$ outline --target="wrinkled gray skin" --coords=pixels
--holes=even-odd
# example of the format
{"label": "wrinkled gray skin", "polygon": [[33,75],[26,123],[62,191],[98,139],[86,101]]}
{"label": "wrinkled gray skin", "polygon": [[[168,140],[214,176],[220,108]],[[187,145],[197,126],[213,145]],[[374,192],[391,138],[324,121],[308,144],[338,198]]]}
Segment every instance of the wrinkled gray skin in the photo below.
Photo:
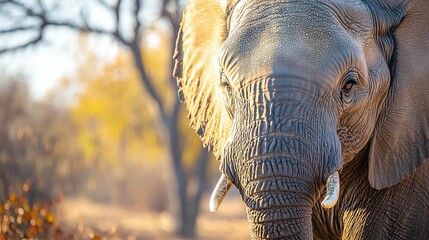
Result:
{"label": "wrinkled gray skin", "polygon": [[[429,239],[429,160],[429,111],[429,4],[424,1],[334,1],[242,1],[227,10],[228,33],[218,52],[219,69],[223,74],[216,84],[221,89],[225,104],[218,106],[228,110],[231,124],[220,154],[221,164],[220,170],[231,180],[241,194],[246,207],[252,238],[333,239]],[[321,209],[326,178],[336,170],[340,170],[341,191],[338,203],[333,209]],[[186,83],[178,83],[192,116],[192,106],[187,102],[190,97],[199,102],[200,94],[188,92]]]}

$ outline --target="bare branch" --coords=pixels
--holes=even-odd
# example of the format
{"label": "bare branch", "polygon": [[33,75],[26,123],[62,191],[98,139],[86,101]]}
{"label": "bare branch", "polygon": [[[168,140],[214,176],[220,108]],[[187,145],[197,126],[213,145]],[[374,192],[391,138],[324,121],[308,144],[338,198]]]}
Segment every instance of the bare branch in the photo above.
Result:
{"label": "bare branch", "polygon": [[[44,13],[37,13],[32,10],[32,9],[20,2],[14,0],[10,0],[7,2],[19,8],[25,12],[25,15],[32,17],[36,17],[44,21],[45,17]],[[40,8],[42,9],[43,7],[41,6]]]}
{"label": "bare branch", "polygon": [[50,26],[65,27],[81,32],[89,32],[98,34],[113,35],[113,32],[112,32],[102,29],[94,27],[86,26],[81,26],[71,22],[58,22],[48,21],[45,24],[46,26]]}
{"label": "bare branch", "polygon": [[[172,35],[172,39],[170,48],[171,54],[172,55],[174,54],[175,44],[175,40],[176,40],[180,25],[179,14],[179,1],[177,0],[163,0],[162,3],[162,7],[161,18],[167,18],[167,19],[171,25],[172,31],[171,30]],[[172,89],[176,89],[176,85],[177,85],[176,79],[172,76],[170,78],[170,83],[172,87]],[[174,67],[174,62],[171,62],[170,69],[171,67],[171,72]]]}
{"label": "bare branch", "polygon": [[120,15],[119,12],[122,4],[122,0],[117,0],[117,1],[114,7],[113,8],[116,20],[118,21],[120,19]]}
{"label": "bare branch", "polygon": [[0,50],[0,54],[6,52],[11,51],[15,51],[21,48],[25,48],[29,46],[39,42],[42,38],[44,29],[48,26],[65,27],[81,32],[100,34],[113,36],[126,45],[129,44],[123,40],[119,40],[123,38],[120,36],[116,36],[114,32],[109,31],[102,29],[94,27],[87,26],[81,26],[71,22],[57,22],[49,21],[45,19],[42,19],[43,23],[39,26],[28,26],[13,28],[12,29],[0,30],[0,34],[4,34],[9,33],[21,31],[34,30],[39,32],[39,37],[25,44],[12,47],[11,48],[7,48]]}
{"label": "bare branch", "polygon": [[122,43],[127,46],[130,46],[130,43],[121,35],[120,30],[120,26],[121,18],[120,11],[123,1],[121,0],[117,0],[117,1],[114,6],[110,6],[108,3],[103,0],[95,0],[97,3],[104,7],[112,12],[113,12],[115,24],[114,30],[111,34],[118,40]]}
{"label": "bare branch", "polygon": [[109,8],[114,11],[117,25],[114,31],[110,31],[103,29],[95,27],[89,25],[87,21],[87,15],[85,12],[81,12],[81,16],[83,20],[83,24],[79,24],[74,22],[66,21],[56,21],[49,19],[47,15],[49,11],[47,9],[42,0],[38,0],[39,7],[41,12],[36,12],[28,6],[16,0],[9,0],[0,2],[1,3],[5,2],[11,4],[24,12],[27,17],[33,17],[41,21],[41,25],[24,26],[1,30],[0,29],[0,34],[5,34],[24,31],[33,30],[39,32],[39,36],[36,38],[24,44],[3,49],[2,48],[0,53],[17,50],[21,48],[25,48],[29,46],[39,42],[42,38],[44,29],[48,26],[62,27],[66,27],[77,31],[82,32],[101,34],[113,36],[115,38],[120,42],[127,46],[130,46],[130,43],[126,41],[120,33],[119,28],[119,11],[122,1],[123,0],[118,0],[117,4],[113,7]]}
{"label": "bare branch", "polygon": [[0,49],[0,54],[4,54],[3,53],[16,51],[22,49],[24,49],[30,46],[34,45],[42,40],[43,36],[43,32],[44,31],[40,32],[38,36],[30,41],[26,43],[16,46],[9,48]]}
{"label": "bare branch", "polygon": [[162,118],[166,123],[168,117],[167,117],[165,109],[163,108],[163,104],[160,96],[155,89],[153,82],[147,74],[147,73],[144,67],[143,60],[141,54],[141,49],[139,44],[132,43],[130,47],[131,52],[141,80],[145,88],[150,96],[150,99],[152,99],[156,105],[158,112],[162,117]]}
{"label": "bare branch", "polygon": [[[155,103],[159,112],[162,116],[164,120],[168,118],[164,109],[161,97],[156,90],[149,76],[147,75],[141,55],[141,40],[141,23],[138,16],[141,10],[142,5],[140,0],[134,0],[135,6],[132,14],[135,19],[134,34],[134,39],[131,41],[127,41],[122,35],[120,31],[121,15],[120,13],[123,2],[122,0],[118,0],[114,6],[110,6],[106,5],[113,13],[116,25],[113,31],[106,30],[89,25],[87,21],[85,12],[80,13],[84,23],[78,23],[65,20],[53,20],[47,17],[48,12],[46,8],[43,4],[43,0],[37,0],[40,6],[41,12],[36,12],[26,5],[16,0],[10,0],[11,3],[24,11],[27,16],[39,19],[41,23],[41,25],[17,27],[12,29],[0,30],[0,34],[29,30],[36,30],[39,34],[36,38],[31,40],[24,44],[0,50],[0,54],[5,52],[18,50],[35,44],[42,40],[44,30],[47,26],[64,27],[82,32],[110,35],[126,46],[129,47],[133,54],[135,62],[145,88]],[[101,0],[99,2],[101,3],[105,2]]]}
{"label": "bare branch", "polygon": [[134,3],[135,1],[134,16],[135,21],[134,32],[134,37],[133,41],[136,43],[140,43],[141,39],[140,31],[141,23],[139,19],[139,13],[141,8],[141,4],[140,0],[135,0]]}
{"label": "bare branch", "polygon": [[33,25],[31,26],[24,26],[13,28],[0,30],[0,34],[12,33],[21,31],[38,30],[39,28],[39,26]]}
{"label": "bare branch", "polygon": [[129,44],[123,37],[120,32],[120,17],[120,9],[122,4],[122,0],[118,0],[112,10],[113,10],[114,14],[115,22],[115,29],[113,34],[115,37],[116,38],[124,44],[128,46],[129,46]]}

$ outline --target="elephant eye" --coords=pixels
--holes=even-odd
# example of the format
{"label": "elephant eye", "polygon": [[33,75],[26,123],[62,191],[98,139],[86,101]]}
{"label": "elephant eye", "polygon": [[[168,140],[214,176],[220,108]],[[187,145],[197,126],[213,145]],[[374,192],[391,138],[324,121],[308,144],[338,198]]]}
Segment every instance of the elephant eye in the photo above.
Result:
{"label": "elephant eye", "polygon": [[221,86],[222,88],[225,93],[224,95],[224,99],[228,113],[231,119],[235,118],[234,117],[234,110],[235,108],[234,103],[234,99],[232,91],[233,90],[228,80],[224,74],[222,72],[221,79]]}
{"label": "elephant eye", "polygon": [[232,93],[232,88],[225,74],[222,71],[221,76],[221,80],[220,78],[222,88],[223,88],[225,92],[229,95],[233,94]]}
{"label": "elephant eye", "polygon": [[349,93],[351,92],[353,88],[357,83],[355,80],[348,80],[344,86],[343,85],[342,92],[345,93]]}
{"label": "elephant eye", "polygon": [[228,94],[231,94],[232,93],[232,89],[229,83],[225,82],[223,82],[222,85],[225,90]]}

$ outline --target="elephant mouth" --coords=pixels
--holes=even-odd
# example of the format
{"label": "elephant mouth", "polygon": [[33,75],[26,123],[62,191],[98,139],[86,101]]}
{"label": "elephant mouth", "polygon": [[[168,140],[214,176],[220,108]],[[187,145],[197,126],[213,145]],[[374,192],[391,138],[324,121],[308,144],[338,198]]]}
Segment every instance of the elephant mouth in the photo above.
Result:
{"label": "elephant mouth", "polygon": [[[326,184],[326,195],[321,204],[322,208],[328,209],[334,207],[338,201],[339,197],[340,185],[340,181],[338,171],[334,171],[327,179]],[[215,187],[211,195],[209,204],[209,208],[211,212],[216,212],[229,190],[232,185],[232,181],[228,179],[228,177],[224,174],[222,174]]]}

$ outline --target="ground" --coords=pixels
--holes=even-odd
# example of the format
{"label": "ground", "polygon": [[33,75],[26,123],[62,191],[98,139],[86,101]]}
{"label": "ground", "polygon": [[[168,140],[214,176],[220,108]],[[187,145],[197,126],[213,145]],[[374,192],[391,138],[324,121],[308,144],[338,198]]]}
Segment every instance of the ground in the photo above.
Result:
{"label": "ground", "polygon": [[[129,240],[146,239],[182,239],[171,234],[171,221],[168,213],[158,213],[153,211],[137,210],[132,210],[125,207],[114,206],[106,204],[95,203],[84,198],[77,198],[63,201],[58,208],[58,223],[63,226],[68,226],[67,229],[71,229],[69,232],[75,236],[70,239],[80,239],[81,237],[76,238],[77,235],[82,236],[88,236],[88,239],[125,239]],[[249,239],[249,229],[245,214],[245,210],[243,204],[239,198],[235,196],[226,198],[217,212],[213,214],[208,211],[208,196],[203,199],[201,205],[201,215],[197,222],[198,227],[195,239]],[[63,234],[67,236],[68,232]]]}

